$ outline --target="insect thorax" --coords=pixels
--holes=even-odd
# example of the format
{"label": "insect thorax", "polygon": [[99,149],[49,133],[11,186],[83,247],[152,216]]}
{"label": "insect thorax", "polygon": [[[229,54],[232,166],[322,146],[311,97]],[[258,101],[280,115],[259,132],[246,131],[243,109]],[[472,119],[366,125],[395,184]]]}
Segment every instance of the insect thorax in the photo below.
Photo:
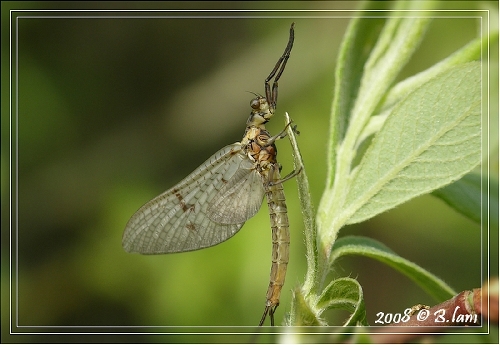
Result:
{"label": "insect thorax", "polygon": [[265,129],[254,126],[248,126],[246,130],[245,135],[242,141],[245,153],[250,159],[256,163],[256,169],[261,172],[269,169],[269,164],[276,164],[277,149],[274,143],[269,143],[270,133]]}

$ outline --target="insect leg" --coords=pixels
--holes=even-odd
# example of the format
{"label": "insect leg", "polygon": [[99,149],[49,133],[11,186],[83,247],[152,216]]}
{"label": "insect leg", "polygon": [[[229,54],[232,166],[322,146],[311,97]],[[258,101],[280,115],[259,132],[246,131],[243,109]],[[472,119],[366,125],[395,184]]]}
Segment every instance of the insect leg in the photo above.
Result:
{"label": "insect leg", "polygon": [[[302,171],[303,167],[302,166],[298,168],[300,169],[294,170],[292,171],[283,178],[275,181],[270,181],[268,182],[268,186],[271,186],[283,183],[291,179],[296,176]],[[272,167],[271,169],[273,169]]]}
{"label": "insect leg", "polygon": [[[278,81],[281,76],[283,72],[290,55],[293,46],[294,36],[294,23],[292,23],[290,29],[290,34],[288,43],[283,54],[279,59],[274,68],[270,74],[265,80],[265,87],[266,99],[269,105],[270,105],[271,113],[273,113],[276,107],[278,92]],[[273,83],[272,92],[269,82],[276,74],[275,79]]]}
{"label": "insect leg", "polygon": [[[265,146],[269,146],[273,144],[276,140],[283,139],[287,135],[286,131],[288,127],[292,124],[293,121],[290,121],[281,132],[273,136],[268,138],[265,144]],[[297,134],[301,133],[296,129],[297,127],[296,125],[292,127],[292,128],[295,133]]]}

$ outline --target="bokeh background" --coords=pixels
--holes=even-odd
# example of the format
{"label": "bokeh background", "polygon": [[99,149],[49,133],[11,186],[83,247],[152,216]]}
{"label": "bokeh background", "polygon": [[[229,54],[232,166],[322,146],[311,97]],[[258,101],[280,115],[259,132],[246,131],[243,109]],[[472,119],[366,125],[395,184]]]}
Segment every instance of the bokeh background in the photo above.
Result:
{"label": "bokeh background", "polygon": [[[143,204],[178,182],[219,149],[242,138],[253,92],[263,93],[264,81],[285,47],[291,22],[296,22],[295,46],[280,82],[277,114],[267,128],[274,134],[284,127],[284,111],[288,111],[300,130],[299,142],[310,181],[313,201],[317,207],[326,179],[326,148],[330,106],[333,94],[335,62],[341,40],[353,12],[225,12],[199,13],[177,12],[26,12],[17,20],[18,74],[14,73],[19,115],[9,119],[9,103],[2,99],[2,339],[9,341],[56,341],[48,335],[31,335],[24,338],[7,336],[10,260],[14,268],[13,314],[19,326],[45,326],[38,329],[90,331],[112,325],[116,331],[144,330],[133,326],[256,326],[263,311],[271,261],[271,235],[266,204],[233,239],[207,250],[172,255],[144,256],[123,252],[120,237],[130,216]],[[353,234],[373,237],[445,280],[458,291],[480,287],[489,258],[484,233],[479,225],[458,214],[434,196],[422,196],[364,223],[346,228],[340,235]],[[378,311],[397,313],[417,303],[436,303],[404,276],[372,260],[352,257],[343,259],[332,275],[357,277],[364,288],[368,318],[372,324]],[[460,19],[443,12],[431,25],[427,37],[398,79],[408,77],[433,65],[481,34],[481,21],[465,11]],[[290,265],[276,318],[279,323],[290,309],[291,289],[303,281],[306,266],[302,219],[294,180],[285,184],[292,236]],[[18,251],[9,252],[9,120],[14,120],[14,137],[19,145],[11,163],[18,169],[15,178],[18,224],[11,232]],[[10,3],[15,9],[145,9],[140,3]],[[240,9],[355,9],[360,3],[331,3],[305,2],[292,4],[224,4]],[[4,72],[9,70],[9,12],[2,2],[2,92],[8,88]],[[220,3],[155,3],[154,8],[221,9]],[[279,158],[285,174],[294,169],[288,140],[278,142]],[[464,9],[493,7],[491,2],[464,2],[459,5]],[[341,324],[346,315],[330,311],[331,324]],[[492,172],[498,174],[498,150],[493,146]],[[131,341],[127,335],[112,335],[100,341]],[[151,334],[133,341],[166,341]],[[195,339],[175,334],[168,341],[181,342]],[[492,109],[492,125],[498,124],[498,110]],[[150,331],[170,331],[160,327]],[[491,268],[499,269],[495,259]]]}

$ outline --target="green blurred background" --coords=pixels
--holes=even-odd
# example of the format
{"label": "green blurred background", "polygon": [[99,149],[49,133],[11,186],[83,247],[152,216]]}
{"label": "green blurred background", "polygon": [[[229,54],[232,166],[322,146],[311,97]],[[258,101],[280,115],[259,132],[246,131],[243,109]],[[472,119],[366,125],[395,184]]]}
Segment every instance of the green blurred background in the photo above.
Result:
{"label": "green blurred background", "polygon": [[[264,80],[284,50],[291,21],[296,23],[295,45],[280,84],[277,114],[267,129],[277,134],[284,126],[283,112],[288,111],[302,133],[298,138],[312,190],[313,202],[318,205],[326,179],[326,146],[335,63],[338,49],[352,12],[269,12],[205,13],[197,18],[185,18],[196,13],[116,13],[56,13],[26,12],[31,18],[18,18],[18,103],[17,134],[18,199],[18,228],[13,233],[19,250],[13,258],[17,272],[13,306],[20,326],[255,326],[263,313],[271,260],[271,236],[266,204],[232,240],[202,251],[170,255],[144,256],[123,252],[120,237],[130,216],[144,203],[177,183],[217,150],[242,138],[252,96],[249,92],[263,93]],[[432,196],[420,197],[364,223],[346,228],[340,233],[371,236],[445,280],[458,291],[481,286],[488,258],[479,227]],[[368,319],[372,324],[378,311],[397,313],[417,303],[432,305],[436,303],[407,278],[370,259],[345,258],[333,274],[358,278],[364,289]],[[434,20],[422,45],[402,73],[401,80],[435,64],[479,35],[481,22],[476,18],[451,18],[441,12],[442,18]],[[288,274],[276,318],[279,324],[290,308],[291,289],[303,281],[305,266],[302,219],[294,180],[284,184],[289,209],[292,241]],[[8,229],[9,184],[8,103],[2,104],[2,229]],[[9,233],[2,230],[2,338],[12,343],[20,338],[3,338],[8,327]],[[77,9],[90,8],[145,8],[140,3],[9,3],[14,8]],[[324,2],[285,4],[231,4],[241,9],[272,8],[326,9]],[[2,70],[8,71],[9,14],[2,2]],[[278,141],[279,157],[285,174],[294,169],[288,140]],[[154,8],[220,8],[220,3],[155,3]],[[360,3],[327,3],[330,9],[355,9]],[[463,9],[490,7],[490,3],[462,3]],[[331,324],[340,324],[346,315],[331,312]],[[35,342],[52,338],[33,335],[23,341]],[[130,341],[128,337],[116,335],[108,341]],[[188,340],[180,335],[168,339],[175,342]],[[492,166],[497,175],[499,166],[496,159]],[[146,341],[166,341],[152,337]]]}

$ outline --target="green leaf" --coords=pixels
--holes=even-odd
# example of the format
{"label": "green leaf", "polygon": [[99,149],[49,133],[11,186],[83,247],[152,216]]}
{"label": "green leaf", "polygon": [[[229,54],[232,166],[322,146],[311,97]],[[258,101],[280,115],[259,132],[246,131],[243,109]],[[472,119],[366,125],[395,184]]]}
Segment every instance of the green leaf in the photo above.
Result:
{"label": "green leaf", "polygon": [[325,325],[325,323],[319,318],[318,313],[312,310],[311,306],[306,299],[301,288],[295,288],[292,299],[291,310],[290,314],[288,318],[284,323],[288,326],[316,326]]}
{"label": "green leaf", "polygon": [[[433,192],[432,194],[441,199],[454,209],[477,223],[481,223],[481,211],[486,216],[485,208],[490,207],[490,213],[493,217],[490,216],[490,221],[498,218],[498,207],[499,203],[498,198],[498,181],[484,177],[477,173],[470,173],[454,183]],[[499,224],[495,222],[495,224],[491,223],[489,227],[496,228]],[[483,211],[481,208],[483,205]]]}
{"label": "green leaf", "polygon": [[373,258],[390,266],[402,273],[419,285],[421,288],[438,301],[443,301],[448,299],[455,295],[455,291],[440,279],[417,265],[399,256],[383,244],[370,238],[358,236],[347,236],[338,239],[333,247],[331,255],[331,265],[340,257],[346,255],[360,255]]}
{"label": "green leaf", "polygon": [[478,165],[480,160],[481,142],[480,120],[481,110],[481,66],[479,62],[471,62],[450,69],[426,83],[412,93],[396,106],[365,154],[351,183],[340,218],[346,218],[348,224],[360,222],[396,206],[412,198],[432,191],[455,181]]}
{"label": "green leaf", "polygon": [[[393,11],[393,16],[383,21],[377,18],[361,18],[354,20],[349,27],[343,42],[336,70],[336,84],[330,126],[331,130],[328,146],[328,166],[327,185],[322,197],[317,215],[317,224],[321,247],[320,253],[329,253],[339,230],[345,223],[346,219],[339,218],[338,212],[343,208],[347,188],[350,184],[352,165],[356,155],[356,146],[359,137],[375,110],[402,69],[422,40],[430,20],[428,16],[405,16]],[[376,40],[368,34],[371,25],[380,34]],[[396,2],[395,7],[415,6],[413,2]],[[434,2],[424,2],[422,6],[432,6]],[[380,29],[382,22],[384,26]]]}
{"label": "green leaf", "polygon": [[354,279],[345,277],[334,280],[324,289],[317,302],[317,308],[322,312],[329,309],[341,309],[349,311],[351,315],[343,326],[367,325],[365,307],[362,288],[358,281]]}
{"label": "green leaf", "polygon": [[381,106],[382,111],[391,108],[406,96],[411,91],[422,85],[450,68],[469,62],[481,60],[481,47],[486,46],[495,39],[498,39],[498,35],[492,35],[481,38],[474,39],[468,44],[461,48],[445,59],[434,65],[426,70],[419,73],[400,82],[392,88]]}
{"label": "green leaf", "polygon": [[480,223],[481,219],[481,178],[480,174],[474,173],[467,174],[459,180],[443,188],[436,190],[432,194],[440,198],[450,206],[467,217],[479,223]]}
{"label": "green leaf", "polygon": [[376,111],[377,115],[372,115],[368,124],[364,129],[362,134],[358,139],[357,147],[364,142],[366,138],[378,132],[382,126],[390,111],[394,106],[412,91],[441,73],[452,67],[465,63],[480,60],[481,56],[481,47],[490,45],[498,39],[498,32],[481,38],[475,39],[465,46],[461,48],[450,56],[424,71],[406,79],[393,86],[387,94],[383,102]]}
{"label": "green leaf", "polygon": [[[383,26],[387,19],[382,17],[369,20],[364,19],[362,15],[369,15],[373,12],[365,11],[359,13],[359,15],[351,20],[348,27],[341,45],[335,73],[335,81],[334,98],[332,106],[332,113],[330,127],[330,133],[329,152],[328,156],[329,162],[328,166],[329,170],[327,177],[328,181],[326,186],[330,186],[333,180],[336,152],[337,143],[343,140],[346,131],[351,110],[358,94],[359,88],[363,74],[363,67],[367,60],[372,49],[375,45],[379,34]],[[374,2],[368,2],[367,5],[374,5]]]}
{"label": "green leaf", "polygon": [[484,219],[488,218],[490,229],[498,229],[499,227],[498,218],[499,220],[499,185],[498,180],[491,178],[487,181],[486,188],[482,189],[487,191],[487,193],[483,193],[483,215]]}

